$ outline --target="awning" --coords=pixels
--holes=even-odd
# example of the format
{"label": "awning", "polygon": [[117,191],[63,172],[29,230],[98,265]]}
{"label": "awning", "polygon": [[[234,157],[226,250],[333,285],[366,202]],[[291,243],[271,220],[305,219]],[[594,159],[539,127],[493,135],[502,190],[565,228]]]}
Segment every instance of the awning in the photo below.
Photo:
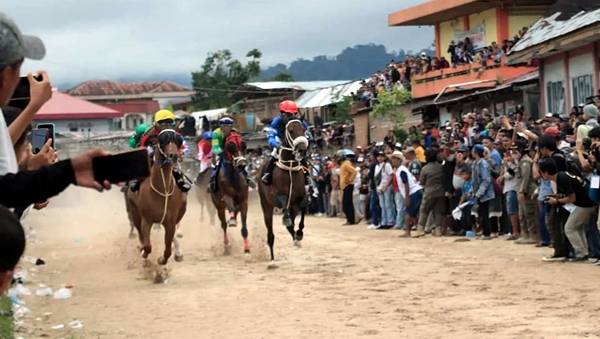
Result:
{"label": "awning", "polygon": [[313,108],[322,107],[341,102],[346,97],[351,95],[359,90],[361,86],[362,80],[355,81],[327,88],[310,91],[306,92],[296,100],[296,103],[299,108]]}

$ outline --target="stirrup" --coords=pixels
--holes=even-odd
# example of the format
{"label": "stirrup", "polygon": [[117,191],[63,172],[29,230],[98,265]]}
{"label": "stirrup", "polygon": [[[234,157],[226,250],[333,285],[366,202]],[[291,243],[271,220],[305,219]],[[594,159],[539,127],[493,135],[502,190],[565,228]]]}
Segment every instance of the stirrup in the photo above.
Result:
{"label": "stirrup", "polygon": [[262,180],[264,184],[269,185],[270,185],[271,181],[271,175],[268,173],[267,173],[263,175],[261,179]]}

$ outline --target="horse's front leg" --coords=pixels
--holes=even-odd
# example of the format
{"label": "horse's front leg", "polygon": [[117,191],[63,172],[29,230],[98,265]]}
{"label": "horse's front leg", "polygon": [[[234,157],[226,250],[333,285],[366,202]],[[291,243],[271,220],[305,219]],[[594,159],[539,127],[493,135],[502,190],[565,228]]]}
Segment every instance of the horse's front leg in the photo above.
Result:
{"label": "horse's front leg", "polygon": [[228,213],[229,218],[227,223],[229,227],[235,227],[237,226],[236,213],[236,208],[234,202],[232,198],[228,196],[225,196],[222,198]]}
{"label": "horse's front leg", "polygon": [[249,258],[250,251],[248,238],[249,232],[248,234],[247,223],[247,215],[248,205],[247,201],[242,201],[239,207],[239,211],[241,215],[242,228],[241,229],[241,234],[243,238],[244,246],[244,254],[245,252],[247,258]]}
{"label": "horse's front leg", "polygon": [[287,226],[286,227],[286,228],[290,234],[295,245],[296,242],[295,237],[295,228],[294,224],[295,218],[297,215],[297,211],[295,207],[292,207],[289,212],[290,216],[291,225]]}
{"label": "horse's front leg", "polygon": [[292,220],[290,216],[290,212],[287,205],[288,203],[288,198],[286,195],[280,194],[276,196],[276,200],[279,208],[281,208],[283,216],[282,218],[282,222],[285,227],[293,226],[293,224]]}
{"label": "horse's front leg", "polygon": [[297,247],[300,247],[300,243],[303,239],[303,230],[305,226],[304,224],[307,207],[307,204],[306,199],[303,199],[300,206],[300,218],[299,225],[298,223],[299,228],[296,232],[294,242]]}
{"label": "horse's front leg", "polygon": [[172,254],[172,248],[174,243],[175,235],[176,229],[175,231],[176,226],[174,222],[165,223],[165,232],[164,241],[165,247],[164,252],[162,257],[158,258],[158,265],[166,265],[168,261]]}

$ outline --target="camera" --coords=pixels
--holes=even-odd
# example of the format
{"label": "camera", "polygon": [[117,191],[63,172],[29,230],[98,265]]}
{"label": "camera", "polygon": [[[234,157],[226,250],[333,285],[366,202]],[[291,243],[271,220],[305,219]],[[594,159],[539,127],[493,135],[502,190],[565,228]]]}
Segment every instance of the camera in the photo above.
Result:
{"label": "camera", "polygon": [[591,149],[592,142],[590,138],[583,138],[582,143],[582,145],[584,149],[589,149],[587,150]]}

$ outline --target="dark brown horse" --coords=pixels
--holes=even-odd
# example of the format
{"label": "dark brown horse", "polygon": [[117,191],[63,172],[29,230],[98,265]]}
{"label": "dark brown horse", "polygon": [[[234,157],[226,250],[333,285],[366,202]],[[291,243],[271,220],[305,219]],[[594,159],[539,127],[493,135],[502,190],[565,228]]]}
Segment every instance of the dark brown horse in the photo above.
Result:
{"label": "dark brown horse", "polygon": [[223,233],[223,240],[225,247],[225,254],[229,253],[230,242],[227,233],[227,227],[237,227],[236,215],[241,213],[241,221],[242,223],[241,234],[244,240],[244,251],[247,256],[250,252],[248,240],[247,218],[248,202],[248,187],[246,179],[242,173],[248,162],[243,155],[243,144],[241,136],[237,133],[233,132],[225,139],[225,149],[218,169],[217,188],[216,192],[212,193],[212,200],[220,220]]}
{"label": "dark brown horse", "polygon": [[158,265],[166,265],[172,253],[172,247],[175,246],[175,261],[182,262],[183,256],[178,241],[175,237],[176,228],[186,212],[187,195],[183,193],[173,178],[173,166],[177,166],[179,153],[180,142],[174,130],[167,129],[160,132],[154,145],[154,163],[151,169],[150,177],[142,182],[137,192],[127,191],[129,215],[138,233],[140,244],[140,249],[144,267],[149,265],[148,257],[152,250],[150,236],[152,225],[156,223],[161,224],[165,227],[165,247],[163,256],[158,259]]}
{"label": "dark brown horse", "polygon": [[[295,246],[300,247],[303,237],[304,219],[306,204],[306,194],[305,181],[301,161],[307,156],[308,144],[304,128],[299,119],[282,120],[285,125],[285,136],[280,148],[278,159],[272,173],[272,185],[267,187],[261,179],[258,187],[260,199],[264,217],[264,221],[267,228],[267,239],[270,251],[270,261],[269,268],[275,268],[274,249],[273,214],[276,207],[281,209],[283,215],[282,222],[290,234]],[[294,224],[297,214],[301,216],[297,232]],[[265,161],[260,171],[262,177],[268,162]]]}

